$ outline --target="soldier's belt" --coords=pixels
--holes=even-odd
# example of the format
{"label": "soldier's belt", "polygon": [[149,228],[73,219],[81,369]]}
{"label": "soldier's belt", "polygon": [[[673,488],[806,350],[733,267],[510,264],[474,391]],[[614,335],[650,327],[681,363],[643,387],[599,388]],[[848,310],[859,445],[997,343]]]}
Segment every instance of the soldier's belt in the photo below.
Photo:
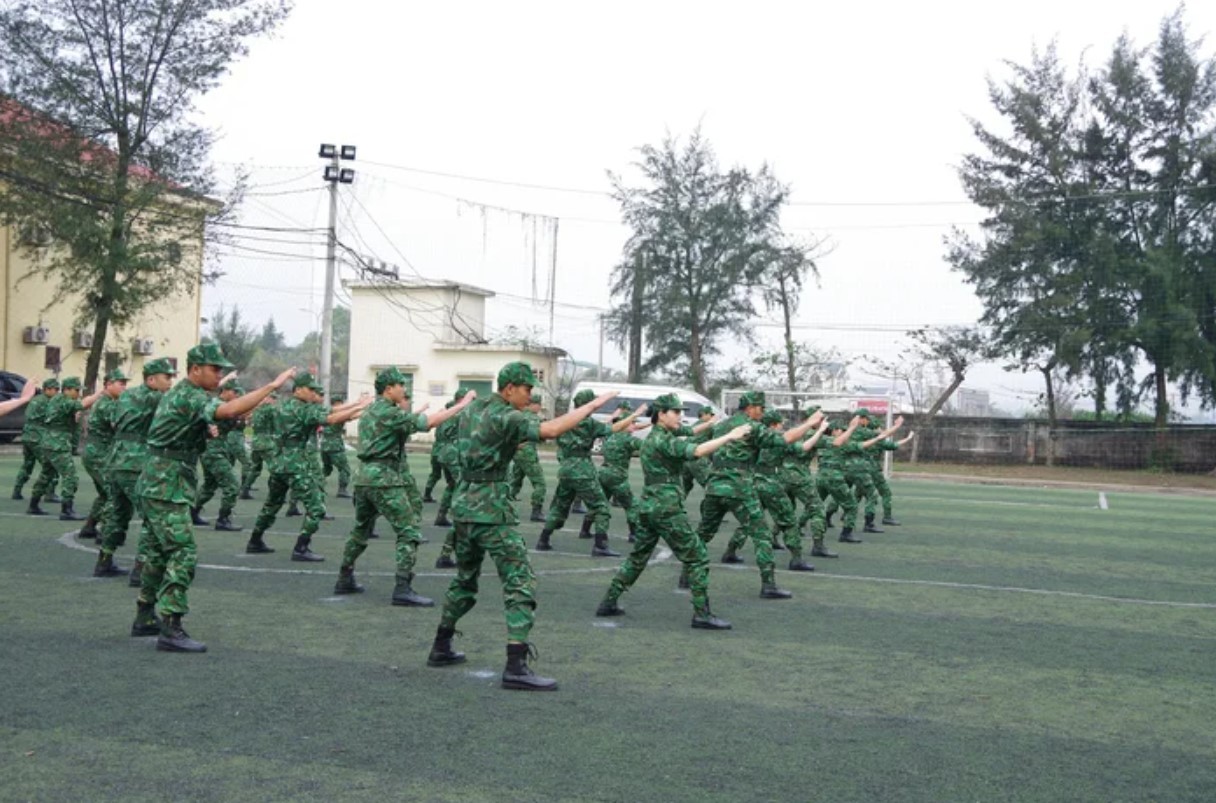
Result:
{"label": "soldier's belt", "polygon": [[713,464],[715,467],[728,468],[752,468],[756,466],[752,460],[740,460],[729,458],[715,458]]}
{"label": "soldier's belt", "polygon": [[149,447],[149,454],[153,456],[160,457],[186,463],[193,463],[197,462],[199,458],[199,454],[193,451],[169,449],[156,447]]}
{"label": "soldier's belt", "polygon": [[489,472],[461,472],[460,479],[465,482],[472,483],[484,483],[507,482],[506,471],[491,471]]}
{"label": "soldier's belt", "polygon": [[681,485],[681,481],[676,478],[666,477],[668,478],[645,478],[645,487],[654,487],[670,485],[679,487]]}
{"label": "soldier's belt", "polygon": [[755,473],[761,475],[776,475],[781,468],[777,466],[763,466],[757,465],[754,469]]}

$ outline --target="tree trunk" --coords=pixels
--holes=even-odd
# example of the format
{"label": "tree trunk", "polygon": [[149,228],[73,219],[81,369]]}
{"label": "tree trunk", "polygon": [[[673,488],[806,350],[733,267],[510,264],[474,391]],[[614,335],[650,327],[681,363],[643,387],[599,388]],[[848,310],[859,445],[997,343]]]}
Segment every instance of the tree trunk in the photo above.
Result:
{"label": "tree trunk", "polygon": [[83,385],[86,390],[90,394],[96,390],[96,381],[100,371],[101,361],[105,351],[105,341],[110,323],[109,300],[108,297],[103,303],[103,307],[97,310],[93,328],[93,344],[87,359],[85,375]]}
{"label": "tree trunk", "polygon": [[1048,438],[1047,443],[1046,466],[1054,466],[1057,419],[1056,404],[1053,381],[1051,373],[1052,367],[1039,367],[1044,377],[1048,417]]}
{"label": "tree trunk", "polygon": [[131,159],[128,141],[125,135],[119,134],[118,158],[114,179],[114,204],[111,214],[111,226],[108,244],[107,264],[98,302],[95,306],[94,341],[86,363],[86,370],[83,382],[84,387],[92,390],[96,387],[105,348],[105,337],[108,331],[116,285],[120,270],[126,263],[126,197]]}
{"label": "tree trunk", "polygon": [[1169,410],[1167,392],[1167,379],[1164,365],[1157,365],[1154,369],[1156,415],[1155,420],[1155,426],[1159,429],[1164,429],[1168,424],[1168,416]]}
{"label": "tree trunk", "polygon": [[690,372],[694,389],[698,393],[704,395],[706,392],[704,372],[702,361],[702,350],[701,333],[699,323],[694,316],[692,321],[690,335]]}
{"label": "tree trunk", "polygon": [[962,383],[965,377],[963,374],[954,374],[951,384],[945,390],[935,401],[926,413],[927,419],[932,419],[945,404]]}
{"label": "tree trunk", "polygon": [[788,389],[792,392],[796,392],[796,357],[795,346],[792,336],[792,325],[791,321],[792,313],[790,299],[785,286],[786,277],[782,275],[779,279],[779,290],[783,315],[786,368]]}
{"label": "tree trunk", "polygon": [[629,383],[639,383],[641,379],[641,369],[643,325],[643,306],[645,286],[645,255],[639,254],[635,259],[635,264],[631,294],[629,347],[627,373]]}

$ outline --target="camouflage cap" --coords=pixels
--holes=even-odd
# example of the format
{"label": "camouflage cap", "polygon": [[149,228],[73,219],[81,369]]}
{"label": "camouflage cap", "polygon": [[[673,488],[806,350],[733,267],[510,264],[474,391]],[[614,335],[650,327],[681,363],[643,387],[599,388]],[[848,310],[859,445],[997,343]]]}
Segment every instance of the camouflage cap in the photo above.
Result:
{"label": "camouflage cap", "polygon": [[43,389],[54,389],[58,390],[60,387],[60,381],[56,378],[50,378],[45,380],[42,384]]}
{"label": "camouflage cap", "polygon": [[802,414],[807,417],[812,415],[821,410],[821,405],[809,405],[802,410]]}
{"label": "camouflage cap", "polygon": [[543,404],[543,397],[538,393],[533,393],[530,400],[531,404],[539,405]]}
{"label": "camouflage cap", "polygon": [[106,374],[103,381],[107,383],[114,382],[125,382],[129,381],[129,377],[127,377],[121,369],[114,369]]}
{"label": "camouflage cap", "polygon": [[707,415],[712,416],[716,414],[716,411],[714,407],[710,405],[705,405],[699,411],[698,415],[703,416]]}
{"label": "camouflage cap", "polygon": [[233,391],[240,395],[245,394],[245,390],[236,379],[232,379],[223,383],[220,387],[220,391]]}
{"label": "camouflage cap", "polygon": [[340,404],[346,402],[346,397],[344,393],[333,393],[330,400],[332,404]]}
{"label": "camouflage cap", "polygon": [[583,389],[574,396],[573,403],[574,408],[580,407],[594,400],[595,398],[595,392],[589,389]]}
{"label": "camouflage cap", "polygon": [[613,422],[618,421],[629,416],[633,410],[632,404],[628,400],[623,400],[618,405],[613,415]]}
{"label": "camouflage cap", "polygon": [[685,407],[682,401],[676,394],[670,393],[661,395],[654,400],[653,405],[654,409],[658,411],[677,410],[683,411]]}
{"label": "camouflage cap", "polygon": [[854,415],[868,418],[873,417],[871,413],[867,408],[861,407],[855,411]]}
{"label": "camouflage cap", "polygon": [[144,377],[160,374],[165,374],[171,376],[177,375],[177,370],[167,358],[158,358],[146,362],[143,366],[142,371]]}
{"label": "camouflage cap", "polygon": [[784,418],[780,412],[776,410],[768,410],[762,416],[761,421],[765,426],[784,422]]}
{"label": "camouflage cap", "polygon": [[293,389],[306,388],[311,389],[319,393],[323,393],[323,387],[316,380],[310,372],[302,372],[295,376],[293,382]]}
{"label": "camouflage cap", "polygon": [[837,418],[832,420],[830,424],[830,430],[834,431],[839,430],[845,430],[848,428],[848,424],[842,419]]}
{"label": "camouflage cap", "polygon": [[407,386],[407,393],[409,389],[406,375],[393,365],[380,371],[375,378],[375,390],[377,394],[382,394],[387,387],[394,385],[400,385]]}
{"label": "camouflage cap", "polygon": [[453,400],[454,402],[458,402],[466,396],[469,392],[469,388],[465,387],[461,387],[455,392]]}
{"label": "camouflage cap", "polygon": [[497,377],[497,385],[500,391],[508,385],[524,385],[532,387],[538,384],[532,369],[528,363],[518,361],[506,364],[500,370]]}
{"label": "camouflage cap", "polygon": [[214,343],[200,343],[187,352],[187,366],[202,365],[212,365],[229,371],[235,367],[224,355],[220,346]]}
{"label": "camouflage cap", "polygon": [[752,406],[766,406],[766,401],[764,391],[748,391],[741,395],[739,401],[739,408],[742,409]]}
{"label": "camouflage cap", "polygon": [[81,387],[81,381],[79,377],[68,377],[62,380],[62,390],[75,389],[79,390]]}

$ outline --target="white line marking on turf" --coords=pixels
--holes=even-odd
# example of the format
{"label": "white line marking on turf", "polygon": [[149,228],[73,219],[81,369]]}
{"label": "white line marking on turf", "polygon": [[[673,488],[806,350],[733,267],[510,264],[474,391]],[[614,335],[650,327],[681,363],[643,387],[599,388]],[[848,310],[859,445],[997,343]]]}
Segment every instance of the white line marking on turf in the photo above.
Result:
{"label": "white line marking on turf", "polygon": [[1108,510],[1108,505],[1107,497],[1105,492],[1099,492],[1098,499],[1098,508],[1102,510]]}
{"label": "white line marking on turf", "polygon": [[991,505],[1002,506],[1026,507],[1075,510],[1086,509],[1081,505],[1072,505],[1000,500],[976,499],[965,499],[929,496],[924,496],[905,494],[899,498],[904,501],[927,501],[946,502],[953,504]]}

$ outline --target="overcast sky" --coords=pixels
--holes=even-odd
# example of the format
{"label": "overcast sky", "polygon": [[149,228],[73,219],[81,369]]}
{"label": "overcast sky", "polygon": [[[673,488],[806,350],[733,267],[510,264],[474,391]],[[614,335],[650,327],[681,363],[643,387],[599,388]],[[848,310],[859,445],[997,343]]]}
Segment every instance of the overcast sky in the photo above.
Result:
{"label": "overcast sky", "polygon": [[[942,239],[951,224],[972,225],[982,214],[964,200],[955,170],[961,154],[975,148],[966,117],[990,118],[985,77],[1004,75],[1002,60],[1027,61],[1033,47],[1057,39],[1064,59],[1099,66],[1122,30],[1148,46],[1173,2],[963,2],[827,4],[813,3],[401,3],[301,0],[275,40],[254,42],[251,54],[201,106],[205,121],[222,134],[213,154],[222,172],[246,164],[255,184],[243,220],[254,225],[324,227],[327,211],[316,150],[321,142],[358,145],[356,184],[342,189],[340,239],[413,275],[460,280],[508,294],[489,301],[490,336],[512,323],[549,328],[549,313],[528,300],[547,296],[554,222],[558,218],[555,340],[581,360],[597,359],[596,309],[608,306],[608,276],[624,240],[605,170],[628,172],[637,146],[702,127],[724,166],[770,164],[794,197],[783,223],[794,233],[830,238],[836,250],[821,261],[822,288],[807,291],[800,312],[801,338],[853,354],[892,354],[904,327],[974,322],[981,310],[972,292],[944,263]],[[323,286],[323,240],[319,235],[265,234],[228,251],[220,284],[204,293],[204,315],[233,302],[258,324],[272,315],[293,341],[317,325]],[[1026,404],[1039,385],[992,366],[966,384],[991,390],[995,402],[1011,410]],[[1186,11],[1193,36],[1216,31],[1216,4],[1206,2]],[[418,170],[583,191],[570,192],[446,177]],[[762,345],[776,344],[777,329],[757,328]],[[620,366],[624,359],[610,345],[605,362]],[[747,357],[735,347],[727,359]]]}

